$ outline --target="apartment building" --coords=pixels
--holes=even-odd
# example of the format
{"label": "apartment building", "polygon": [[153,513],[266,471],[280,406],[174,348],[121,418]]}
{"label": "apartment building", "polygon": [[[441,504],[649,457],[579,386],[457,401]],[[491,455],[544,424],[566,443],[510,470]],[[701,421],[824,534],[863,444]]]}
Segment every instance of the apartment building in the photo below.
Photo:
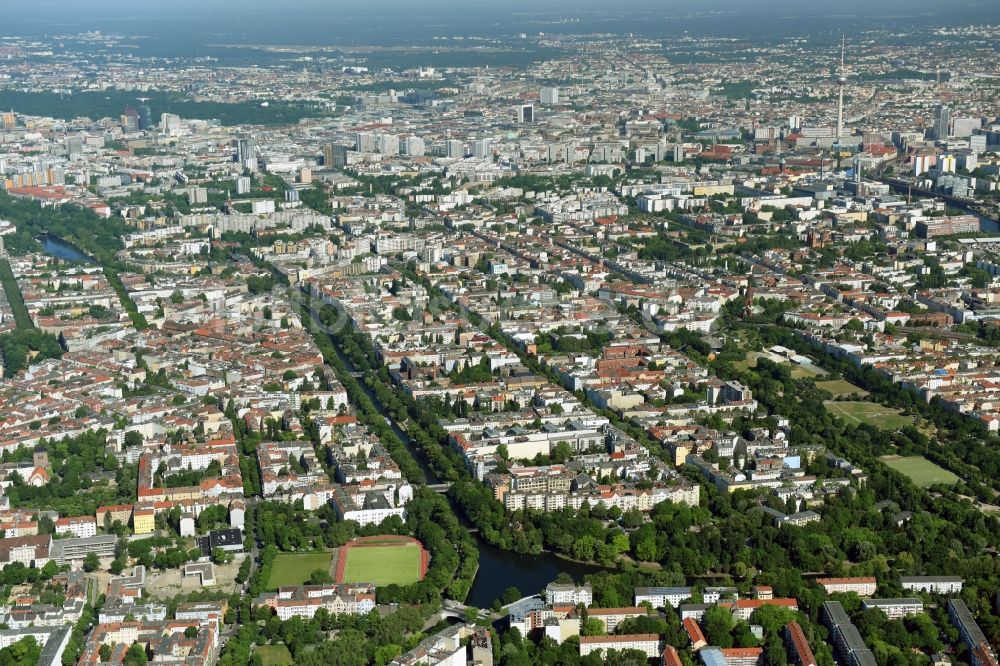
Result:
{"label": "apartment building", "polygon": [[822,614],[824,623],[830,631],[834,645],[843,663],[847,666],[878,666],[874,656],[865,643],[841,604],[835,601],[828,601],[823,604]]}
{"label": "apartment building", "polygon": [[882,611],[891,620],[899,619],[909,616],[918,614],[923,612],[923,603],[920,599],[914,598],[885,598],[881,599],[862,599],[862,609],[866,611],[878,609]]}
{"label": "apartment building", "polygon": [[309,585],[281,587],[276,593],[264,593],[253,602],[257,606],[267,606],[273,609],[278,618],[283,621],[293,617],[312,618],[320,608],[324,608],[331,614],[366,614],[375,608],[375,584],[359,583],[353,584]]}
{"label": "apartment building", "polygon": [[785,637],[794,659],[797,666],[817,666],[817,661],[811,648],[799,623],[795,621],[790,621],[785,628]]}
{"label": "apartment building", "polygon": [[958,576],[901,576],[900,580],[901,586],[904,590],[925,592],[933,594],[956,594],[961,592],[965,580]]}
{"label": "apartment building", "polygon": [[647,602],[651,604],[655,608],[665,608],[668,604],[673,608],[677,608],[685,601],[691,598],[691,587],[637,587],[634,591],[634,599],[637,606]]}
{"label": "apartment building", "polygon": [[819,578],[815,581],[824,588],[827,594],[840,593],[854,593],[862,597],[868,597],[875,594],[877,586],[877,582],[875,577],[842,577],[840,578]]}
{"label": "apartment building", "polygon": [[637,650],[644,653],[649,658],[659,657],[661,653],[661,642],[658,634],[628,634],[629,635],[594,636],[580,637],[580,655],[584,656],[594,653],[603,653],[609,650],[621,651],[626,650]]}
{"label": "apartment building", "polygon": [[589,607],[593,600],[592,588],[590,584],[586,584],[578,586],[574,584],[565,584],[552,582],[547,585],[545,589],[545,600],[547,605],[577,605],[582,604]]}
{"label": "apartment building", "polygon": [[997,666],[998,662],[996,654],[964,601],[958,597],[949,600],[947,610],[952,623],[959,631],[963,642],[970,653],[973,666]]}
{"label": "apartment building", "polygon": [[588,619],[595,619],[602,622],[607,633],[613,633],[618,625],[626,619],[646,616],[648,613],[646,606],[639,606],[635,607],[603,608],[589,607],[587,613]]}

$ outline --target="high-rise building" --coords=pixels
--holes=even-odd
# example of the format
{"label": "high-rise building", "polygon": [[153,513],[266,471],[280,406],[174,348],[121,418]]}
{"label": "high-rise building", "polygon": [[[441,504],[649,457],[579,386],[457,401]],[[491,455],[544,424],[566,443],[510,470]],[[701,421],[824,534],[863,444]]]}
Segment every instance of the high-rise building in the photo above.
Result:
{"label": "high-rise building", "polygon": [[484,138],[485,139],[480,139],[474,142],[473,147],[473,154],[476,159],[487,159],[492,157],[492,139]]}
{"label": "high-rise building", "polygon": [[235,143],[236,151],[235,157],[237,162],[244,168],[254,171],[258,168],[257,149],[256,139],[252,135],[238,138]]}
{"label": "high-rise building", "polygon": [[66,138],[66,146],[69,160],[74,161],[80,159],[83,154],[83,138],[76,136]]}
{"label": "high-rise building", "polygon": [[348,146],[338,144],[333,147],[332,161],[331,166],[338,168],[342,168],[347,166],[348,158],[347,159],[348,150]]}
{"label": "high-rise building", "polygon": [[7,128],[13,128],[16,123],[16,117],[14,111],[5,112],[0,115],[0,127]]}
{"label": "high-rise building", "polygon": [[191,205],[207,203],[207,189],[203,187],[188,187],[186,190],[188,200]]}
{"label": "high-rise building", "polygon": [[410,136],[406,138],[405,145],[405,150],[407,155],[417,157],[423,157],[426,149],[424,140],[422,138],[414,136]]}
{"label": "high-rise building", "polygon": [[165,133],[169,135],[176,135],[180,130],[181,124],[181,120],[179,116],[174,114],[165,113],[161,114],[160,129]]}
{"label": "high-rise building", "polygon": [[364,153],[374,153],[377,149],[377,139],[375,133],[365,132],[358,132],[355,137],[356,145],[356,151]]}
{"label": "high-rise building", "polygon": [[464,158],[465,154],[465,144],[461,140],[448,140],[446,145],[447,153],[447,157],[452,158]]}
{"label": "high-rise building", "polygon": [[938,140],[944,140],[948,138],[950,133],[950,109],[943,105],[935,108],[933,125],[931,131],[931,138]]}
{"label": "high-rise building", "polygon": [[397,135],[389,133],[384,133],[378,136],[378,144],[379,152],[385,155],[397,155],[399,152],[399,138]]}
{"label": "high-rise building", "polygon": [[982,119],[978,117],[966,117],[960,118],[956,117],[953,122],[952,136],[965,138],[971,136],[974,132],[982,127]]}
{"label": "high-rise building", "polygon": [[250,177],[246,176],[241,176],[236,179],[236,191],[238,195],[246,194],[250,193],[252,186],[252,181]]}
{"label": "high-rise building", "polygon": [[138,130],[147,130],[153,128],[152,117],[152,113],[150,107],[144,103],[138,107]]}
{"label": "high-rise building", "polygon": [[540,90],[540,101],[542,105],[551,106],[559,104],[559,89],[556,87],[542,87]]}
{"label": "high-rise building", "polygon": [[137,131],[139,128],[139,115],[138,111],[130,107],[126,107],[120,119],[121,127],[126,131]]}
{"label": "high-rise building", "polygon": [[530,104],[526,105],[521,105],[518,109],[518,121],[521,123],[534,123],[534,106]]}

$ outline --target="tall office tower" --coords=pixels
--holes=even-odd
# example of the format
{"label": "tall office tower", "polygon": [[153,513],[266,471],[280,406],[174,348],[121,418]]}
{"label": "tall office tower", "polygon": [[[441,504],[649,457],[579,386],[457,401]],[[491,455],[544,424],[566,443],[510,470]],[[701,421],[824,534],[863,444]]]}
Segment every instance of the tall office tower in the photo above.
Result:
{"label": "tall office tower", "polygon": [[542,87],[540,90],[540,102],[544,105],[550,106],[559,104],[559,89],[556,87]]}
{"label": "tall office tower", "polygon": [[188,201],[191,205],[207,203],[207,188],[203,187],[188,187],[185,191],[187,195]]}
{"label": "tall office tower", "polygon": [[982,127],[982,119],[977,117],[955,117],[953,123],[952,136],[965,138],[970,136]]}
{"label": "tall office tower", "polygon": [[332,166],[333,162],[333,158],[334,144],[330,143],[327,143],[322,145],[322,157],[324,166]]}
{"label": "tall office tower", "polygon": [[66,146],[69,160],[74,161],[82,158],[83,152],[83,139],[79,137],[68,137],[66,140]]}
{"label": "tall office tower", "polygon": [[347,166],[347,162],[348,146],[338,144],[333,146],[331,167],[339,168],[343,168]]}
{"label": "tall office tower", "polygon": [[241,176],[236,179],[236,193],[239,195],[246,194],[250,193],[252,186],[252,181],[250,177],[246,176]]}
{"label": "tall office tower", "polygon": [[802,122],[801,116],[797,115],[793,115],[788,117],[788,126],[793,132],[798,130],[801,126]]}
{"label": "tall office tower", "polygon": [[457,140],[448,140],[446,145],[447,153],[447,157],[452,158],[465,158],[465,147],[464,142]]}
{"label": "tall office tower", "polygon": [[473,147],[473,154],[476,159],[489,159],[492,155],[492,139],[484,138],[485,139],[480,139],[474,142]]}
{"label": "tall office tower", "polygon": [[399,138],[396,134],[384,133],[379,135],[378,140],[378,144],[379,152],[385,155],[398,155],[399,151]]}
{"label": "tall office tower", "polygon": [[236,148],[235,161],[245,168],[255,171],[258,165],[257,158],[257,147],[255,138],[252,136],[239,137],[236,141]]}
{"label": "tall office tower", "polygon": [[534,106],[529,104],[527,105],[521,105],[518,109],[518,121],[521,123],[534,123]]}
{"label": "tall office tower", "polygon": [[151,108],[145,104],[145,98],[138,98],[143,102],[138,109],[138,129],[143,130],[147,130],[153,128]]}
{"label": "tall office tower", "polygon": [[932,138],[939,140],[944,140],[948,138],[950,133],[950,112],[947,106],[942,105],[936,108],[934,114],[934,120],[932,128]]}
{"label": "tall office tower", "polygon": [[839,150],[843,133],[843,94],[847,79],[845,67],[845,50],[846,42],[844,36],[842,36],[842,44],[840,64],[837,74],[838,92],[838,101],[837,120],[835,140],[835,144]]}
{"label": "tall office tower", "polygon": [[372,153],[376,152],[377,146],[377,140],[375,134],[367,132],[358,132],[355,137],[356,145],[356,151],[364,153]]}
{"label": "tall office tower", "polygon": [[425,155],[425,143],[422,138],[414,136],[410,136],[406,138],[405,149],[407,155],[417,157],[421,157]]}
{"label": "tall office tower", "polygon": [[15,114],[13,110],[0,114],[0,127],[7,128],[13,128],[16,123],[16,118]]}
{"label": "tall office tower", "polygon": [[128,131],[137,131],[139,128],[139,113],[134,109],[130,107],[126,107],[122,115],[120,120],[123,130]]}
{"label": "tall office tower", "polygon": [[180,131],[181,123],[180,116],[174,114],[162,113],[160,121],[160,130],[169,135],[174,135]]}

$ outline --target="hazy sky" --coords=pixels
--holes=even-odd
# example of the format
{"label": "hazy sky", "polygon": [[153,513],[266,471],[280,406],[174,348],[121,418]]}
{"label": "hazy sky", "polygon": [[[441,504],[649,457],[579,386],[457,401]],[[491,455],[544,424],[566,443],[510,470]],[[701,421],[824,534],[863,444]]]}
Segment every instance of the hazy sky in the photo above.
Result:
{"label": "hazy sky", "polygon": [[[800,29],[805,33],[843,29],[843,22],[853,21],[858,26],[871,19],[892,26],[893,21],[952,24],[997,22],[1000,18],[1000,3],[996,0],[753,0],[39,0],[33,2],[0,1],[0,34],[35,34],[97,30],[147,35],[169,40],[208,41],[208,36],[242,39],[256,43],[335,43],[347,36],[370,43],[383,33],[387,39],[424,39],[435,31],[471,34],[541,31],[541,18],[582,17],[581,33],[595,30],[676,33],[678,20],[697,13],[698,21],[679,29],[724,34],[737,30],[751,35],[756,30],[769,30],[778,18],[785,23],[782,32]],[[724,16],[714,21],[703,17],[710,12],[721,12]],[[788,23],[799,17],[814,19],[798,26]]]}
{"label": "hazy sky", "polygon": [[853,13],[868,15],[888,14],[904,11],[908,13],[926,12],[946,14],[968,9],[989,14],[997,13],[997,3],[991,0],[873,0],[616,0],[612,4],[605,0],[391,0],[144,0],[45,0],[41,2],[13,2],[3,0],[3,13],[8,18],[45,20],[78,19],[118,16],[173,16],[197,14],[238,14],[247,19],[255,15],[271,15],[301,12],[330,14],[385,13],[395,15],[444,11],[474,14],[499,14],[521,11],[627,10],[631,8],[658,8],[667,13],[679,11],[726,11],[742,13],[769,11],[815,15]]}

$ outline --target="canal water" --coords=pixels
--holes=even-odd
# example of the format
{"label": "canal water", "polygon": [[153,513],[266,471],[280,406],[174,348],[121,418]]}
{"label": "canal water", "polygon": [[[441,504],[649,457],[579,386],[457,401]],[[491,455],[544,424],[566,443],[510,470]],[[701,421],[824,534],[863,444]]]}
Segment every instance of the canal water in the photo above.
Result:
{"label": "canal water", "polygon": [[82,252],[74,246],[55,236],[43,235],[37,239],[42,245],[43,250],[45,254],[59,259],[93,264],[96,263],[91,257]]}
{"label": "canal water", "polygon": [[[566,573],[577,581],[582,581],[584,575],[606,570],[597,566],[574,562],[546,552],[536,555],[523,555],[498,549],[486,543],[474,532],[479,554],[479,569],[465,603],[472,606],[487,608],[510,587],[517,587],[523,596],[540,592],[561,573]],[[398,427],[394,421],[388,420],[389,424],[419,465],[427,484],[441,484],[440,478],[426,465],[405,431]],[[383,416],[387,416],[382,410],[374,392],[359,378],[361,388]],[[350,360],[334,343],[334,349],[351,372],[356,371]],[[453,506],[457,516],[462,523],[471,527],[460,510]]]}

